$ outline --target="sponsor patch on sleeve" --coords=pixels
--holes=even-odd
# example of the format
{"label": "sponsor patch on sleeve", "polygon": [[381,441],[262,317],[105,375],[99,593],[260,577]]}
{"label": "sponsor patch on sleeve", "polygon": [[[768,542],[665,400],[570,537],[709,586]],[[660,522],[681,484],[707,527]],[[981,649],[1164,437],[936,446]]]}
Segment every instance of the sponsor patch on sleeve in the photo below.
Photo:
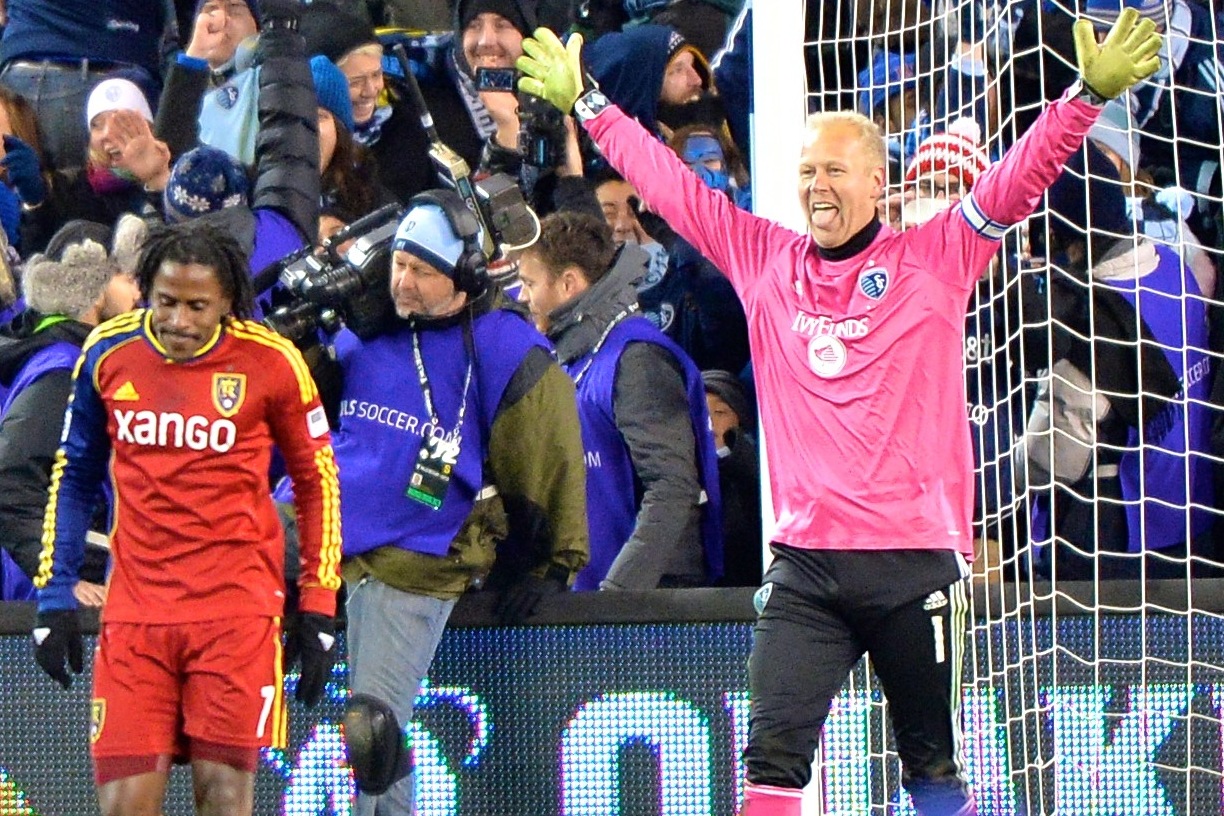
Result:
{"label": "sponsor patch on sleeve", "polygon": [[319,406],[307,413],[307,420],[308,432],[312,438],[319,438],[328,433],[329,427],[325,412],[323,407]]}

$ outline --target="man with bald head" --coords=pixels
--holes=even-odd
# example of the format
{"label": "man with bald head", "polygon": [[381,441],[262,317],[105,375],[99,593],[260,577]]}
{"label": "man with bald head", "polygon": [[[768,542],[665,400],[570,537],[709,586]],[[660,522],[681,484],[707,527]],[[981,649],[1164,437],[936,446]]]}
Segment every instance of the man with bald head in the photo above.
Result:
{"label": "man with bald head", "polygon": [[1121,16],[1110,37],[1098,46],[1087,20],[1076,25],[1081,80],[1050,106],[998,164],[981,175],[969,194],[922,226],[899,234],[880,222],[876,209],[886,185],[885,141],[875,124],[858,113],[829,112],[809,118],[798,166],[798,198],[807,224],[803,235],[743,211],[710,187],[588,82],[580,67],[581,38],[564,45],[547,29],[524,41],[521,87],[576,115],[611,164],[666,221],[728,275],[745,305],[776,517],[770,532],[774,559],[754,600],[758,614],[749,666],[750,714],[743,815],[798,816],[825,719],[847,675],[865,653],[887,696],[905,787],[920,816],[974,816],[976,808],[964,774],[959,711],[963,642],[969,610],[966,559],[972,558],[972,460],[962,368],[964,314],[977,280],[995,254],[1005,231],[1033,211],[1071,153],[1078,149],[1104,103],[1157,70],[1160,37],[1132,11]]}

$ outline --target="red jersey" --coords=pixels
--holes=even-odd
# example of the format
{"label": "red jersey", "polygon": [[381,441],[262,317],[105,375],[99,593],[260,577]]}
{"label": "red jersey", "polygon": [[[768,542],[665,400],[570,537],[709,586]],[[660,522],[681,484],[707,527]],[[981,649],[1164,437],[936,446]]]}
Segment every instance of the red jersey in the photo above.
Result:
{"label": "red jersey", "polygon": [[72,588],[77,580],[90,508],[107,475],[113,490],[112,571],[104,619],[117,622],[180,623],[238,616],[276,616],[283,612],[284,538],[267,484],[273,445],[279,447],[296,487],[301,556],[300,609],[334,615],[340,553],[338,482],[327,423],[312,376],[294,345],[257,323],[228,318],[201,351],[189,361],[171,361],[152,334],[149,310],[138,310],[98,326],[87,341],[76,369],[62,443],[53,469],[38,585],[40,610],[74,608]]}

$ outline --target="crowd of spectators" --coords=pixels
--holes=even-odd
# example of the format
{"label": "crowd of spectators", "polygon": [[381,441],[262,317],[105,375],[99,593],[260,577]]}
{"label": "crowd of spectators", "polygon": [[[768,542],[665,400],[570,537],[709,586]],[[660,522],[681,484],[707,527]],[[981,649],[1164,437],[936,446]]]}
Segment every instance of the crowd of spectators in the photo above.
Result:
{"label": "crowd of spectators", "polygon": [[[587,495],[593,558],[580,587],[756,586],[762,573],[761,501],[751,364],[744,310],[723,274],[642,203],[568,117],[556,121],[513,92],[486,89],[480,69],[510,69],[537,25],[584,33],[586,68],[608,97],[668,145],[710,187],[750,210],[751,8],[744,0],[462,0],[423,2],[313,0],[300,8],[299,36],[260,38],[262,10],[296,0],[180,0],[173,4],[94,0],[7,0],[0,49],[0,262],[0,411],[0,523],[5,598],[30,598],[45,496],[73,360],[90,327],[136,304],[129,281],[143,235],[160,223],[203,217],[221,225],[245,250],[265,314],[289,297],[264,271],[378,209],[438,186],[436,151],[411,87],[418,86],[439,140],[480,179],[501,173],[515,180],[542,223],[540,245],[507,259],[502,278],[577,382],[582,417],[583,381],[610,332],[628,313],[644,319],[606,374],[587,406],[621,447],[585,443],[589,479],[600,453],[623,468]],[[1209,575],[1224,554],[1217,544],[1224,378],[1214,377],[1224,342],[1218,307],[1221,248],[1222,13],[1206,0],[907,0],[889,3],[807,3],[810,108],[852,107],[876,121],[887,142],[890,195],[880,202],[880,217],[904,229],[953,204],[1070,81],[1072,19],[1086,14],[1103,34],[1127,5],[1154,21],[1166,35],[1162,72],[1110,105],[1024,235],[1009,239],[966,316],[966,386],[978,461],[976,537],[1017,558],[1017,574],[1071,578]],[[105,576],[106,497],[100,497],[94,558],[77,598],[100,604]]]}

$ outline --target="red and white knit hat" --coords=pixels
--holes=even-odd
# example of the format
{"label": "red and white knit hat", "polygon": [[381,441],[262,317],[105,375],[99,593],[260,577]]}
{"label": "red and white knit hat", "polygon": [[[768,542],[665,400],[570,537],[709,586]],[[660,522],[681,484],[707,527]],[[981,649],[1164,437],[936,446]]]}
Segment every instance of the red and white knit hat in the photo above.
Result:
{"label": "red and white knit hat", "polygon": [[975,181],[990,165],[990,160],[981,147],[981,128],[972,118],[962,117],[952,122],[945,132],[932,135],[919,144],[913,159],[905,173],[904,180],[906,184],[914,183],[920,176],[933,172],[951,170],[957,171],[965,189],[971,188]]}

